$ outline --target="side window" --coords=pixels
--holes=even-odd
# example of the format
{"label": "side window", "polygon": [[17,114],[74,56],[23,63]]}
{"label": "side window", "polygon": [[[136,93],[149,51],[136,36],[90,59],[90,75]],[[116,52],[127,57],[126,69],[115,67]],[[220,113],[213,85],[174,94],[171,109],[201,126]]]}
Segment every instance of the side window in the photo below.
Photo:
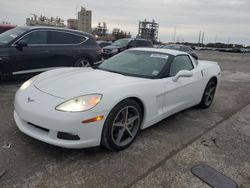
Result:
{"label": "side window", "polygon": [[193,65],[189,57],[185,55],[180,55],[182,56],[176,56],[173,61],[170,68],[170,72],[169,74],[171,77],[176,75],[180,70],[191,70],[193,69]]}
{"label": "side window", "polygon": [[184,46],[183,48],[182,46],[182,51],[188,52],[192,52],[192,49],[188,47]]}
{"label": "side window", "polygon": [[152,47],[152,45],[153,47],[152,42],[148,41],[146,42],[147,46],[148,47]]}
{"label": "side window", "polygon": [[47,31],[36,31],[32,32],[23,37],[21,40],[22,41],[28,44],[28,45],[43,44],[47,44]]}
{"label": "side window", "polygon": [[137,40],[136,45],[138,47],[142,47],[146,46],[146,42],[142,40]]}
{"label": "side window", "polygon": [[81,43],[87,39],[83,36],[72,34],[64,32],[54,31],[48,31],[48,44],[77,44]]}
{"label": "side window", "polygon": [[131,48],[136,47],[136,42],[137,41],[133,40],[128,43],[128,47]]}
{"label": "side window", "polygon": [[180,51],[182,51],[186,52],[186,50],[182,45],[180,48]]}

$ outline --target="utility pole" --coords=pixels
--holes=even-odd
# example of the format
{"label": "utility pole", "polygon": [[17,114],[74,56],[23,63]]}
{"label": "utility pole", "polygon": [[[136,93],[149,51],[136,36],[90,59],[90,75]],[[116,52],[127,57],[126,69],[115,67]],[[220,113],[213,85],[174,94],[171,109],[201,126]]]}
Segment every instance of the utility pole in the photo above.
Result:
{"label": "utility pole", "polygon": [[175,44],[176,40],[176,27],[175,25],[174,30],[173,41]]}
{"label": "utility pole", "polygon": [[202,35],[202,42],[201,42],[203,46],[204,40],[204,36],[205,32],[203,32]]}
{"label": "utility pole", "polygon": [[198,48],[200,46],[201,34],[201,30],[199,33],[198,44]]}

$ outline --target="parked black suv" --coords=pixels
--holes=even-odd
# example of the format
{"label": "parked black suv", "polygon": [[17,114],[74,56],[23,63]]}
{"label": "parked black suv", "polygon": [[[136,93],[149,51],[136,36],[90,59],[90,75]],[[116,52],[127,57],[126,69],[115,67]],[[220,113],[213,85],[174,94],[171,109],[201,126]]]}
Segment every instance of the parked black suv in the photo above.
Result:
{"label": "parked black suv", "polygon": [[0,78],[6,76],[17,74],[39,72],[51,69],[56,67],[73,66],[77,66],[77,67],[93,65],[93,63],[101,59],[101,52],[93,36],[87,33],[73,30],[50,27],[18,27],[0,34]]}
{"label": "parked black suv", "polygon": [[125,38],[126,39],[121,39],[117,40],[109,46],[102,48],[102,56],[105,60],[106,59],[127,49],[135,47],[153,47],[153,45],[151,41],[143,39],[139,39]]}

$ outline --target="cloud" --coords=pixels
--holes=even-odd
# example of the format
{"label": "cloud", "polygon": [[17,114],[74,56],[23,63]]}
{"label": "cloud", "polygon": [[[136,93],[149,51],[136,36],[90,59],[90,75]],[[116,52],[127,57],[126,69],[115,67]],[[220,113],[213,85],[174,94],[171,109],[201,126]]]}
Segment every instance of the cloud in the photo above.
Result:
{"label": "cloud", "polygon": [[123,0],[119,1],[115,0],[98,1],[88,0],[59,0],[50,1],[46,0],[1,0],[0,5],[0,18],[21,25],[25,24],[25,19],[30,13],[43,14],[47,16],[58,16],[64,19],[75,18],[77,9],[79,10],[80,6],[84,6],[88,9],[92,10],[93,28],[100,21],[106,21],[110,32],[115,27],[130,31],[136,36],[138,29],[138,24],[140,19],[146,19],[150,20],[154,19],[160,23],[160,27],[159,38],[163,41],[167,42],[173,39],[174,27],[176,27],[178,37],[190,41],[197,41],[199,31],[205,31],[205,42],[214,42],[214,37],[223,42],[227,42],[229,37],[231,42],[246,44],[250,45],[250,23],[249,25],[250,16],[249,12],[250,8],[250,0],[161,0]]}

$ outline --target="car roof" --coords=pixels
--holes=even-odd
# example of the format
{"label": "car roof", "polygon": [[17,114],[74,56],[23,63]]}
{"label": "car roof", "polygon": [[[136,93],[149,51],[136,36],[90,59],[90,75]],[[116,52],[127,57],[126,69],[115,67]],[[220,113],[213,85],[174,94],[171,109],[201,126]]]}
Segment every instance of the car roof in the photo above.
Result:
{"label": "car roof", "polygon": [[167,46],[180,47],[185,47],[192,48],[190,46],[181,44],[166,44],[163,46]]}
{"label": "car roof", "polygon": [[56,27],[42,26],[19,26],[16,28],[19,28],[29,30],[33,30],[46,29],[51,30],[64,31],[73,33],[83,35],[90,37],[90,36],[92,37],[94,36],[90,34],[82,31],[76,30],[65,28]]}
{"label": "car roof", "polygon": [[169,54],[175,56],[185,54],[183,55],[187,55],[188,53],[181,51],[169,49],[157,48],[130,48],[132,49],[128,49],[131,50],[143,51],[152,52],[157,52]]}
{"label": "car roof", "polygon": [[125,39],[130,41],[132,40],[136,40],[147,41],[151,41],[147,39],[137,38],[122,38],[120,39],[116,39],[119,40]]}

